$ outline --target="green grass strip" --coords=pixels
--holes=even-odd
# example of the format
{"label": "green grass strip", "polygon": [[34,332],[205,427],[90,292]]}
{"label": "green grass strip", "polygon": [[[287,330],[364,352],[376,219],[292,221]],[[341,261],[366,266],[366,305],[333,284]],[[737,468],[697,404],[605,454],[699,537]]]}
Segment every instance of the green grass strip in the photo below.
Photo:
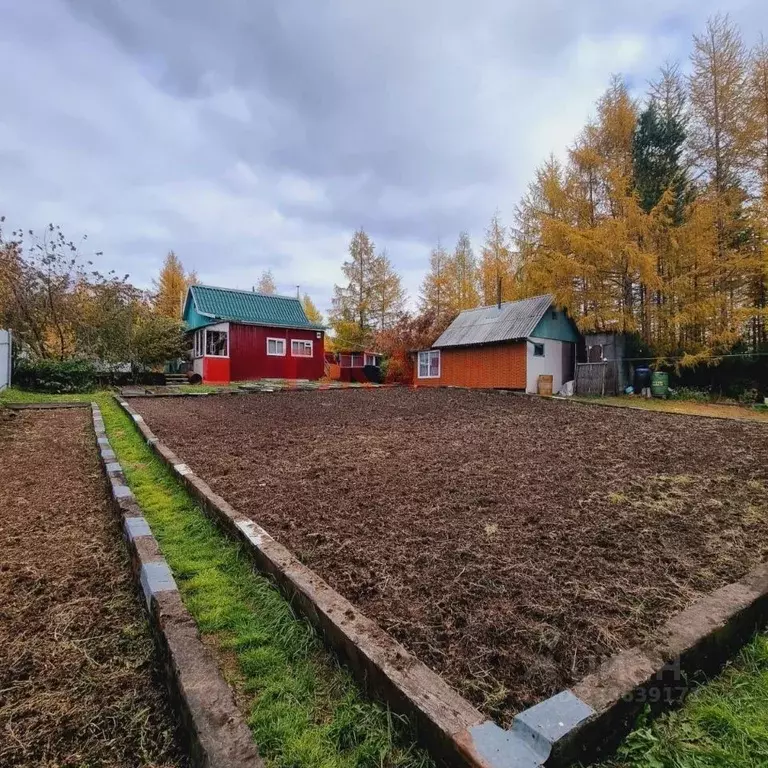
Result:
{"label": "green grass strip", "polygon": [[691,694],[682,708],[667,714],[650,723],[641,721],[620,749],[616,759],[605,764],[605,768],[761,768],[768,766],[768,636],[762,633],[753,639],[720,675]]}
{"label": "green grass strip", "polygon": [[[108,436],[140,505],[175,576],[184,601],[202,633],[219,649],[219,657],[233,661],[224,668],[250,710],[247,720],[264,759],[271,766],[318,768],[396,766],[407,768],[429,768],[432,763],[424,751],[414,746],[412,733],[405,722],[382,707],[364,698],[351,676],[325,651],[313,629],[296,615],[268,579],[255,573],[246,554],[207,518],[168,469],[152,453],[128,417],[109,395],[101,393],[91,396],[69,396],[66,400],[96,400],[100,404]],[[52,398],[15,391],[3,392],[1,400],[35,402]]]}

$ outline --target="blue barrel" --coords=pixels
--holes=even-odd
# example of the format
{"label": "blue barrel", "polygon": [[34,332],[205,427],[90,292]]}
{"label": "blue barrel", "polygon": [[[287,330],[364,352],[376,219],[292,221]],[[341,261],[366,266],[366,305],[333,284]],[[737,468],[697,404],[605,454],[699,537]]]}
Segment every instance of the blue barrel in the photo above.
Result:
{"label": "blue barrel", "polygon": [[650,387],[651,383],[651,371],[649,367],[644,366],[635,368],[633,385],[636,394],[640,394],[643,389]]}

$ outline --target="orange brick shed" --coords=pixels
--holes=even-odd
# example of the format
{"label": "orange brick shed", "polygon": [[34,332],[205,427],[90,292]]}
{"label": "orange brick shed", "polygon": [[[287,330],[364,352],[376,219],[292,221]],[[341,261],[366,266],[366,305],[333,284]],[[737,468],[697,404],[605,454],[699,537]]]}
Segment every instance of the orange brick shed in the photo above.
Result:
{"label": "orange brick shed", "polygon": [[554,391],[559,391],[563,384],[574,377],[575,345],[579,338],[578,330],[565,311],[556,307],[551,296],[545,295],[523,300],[463,311],[428,350],[421,350],[415,354],[414,384],[418,386],[454,386],[474,388],[503,388],[536,392],[538,375],[552,375]]}

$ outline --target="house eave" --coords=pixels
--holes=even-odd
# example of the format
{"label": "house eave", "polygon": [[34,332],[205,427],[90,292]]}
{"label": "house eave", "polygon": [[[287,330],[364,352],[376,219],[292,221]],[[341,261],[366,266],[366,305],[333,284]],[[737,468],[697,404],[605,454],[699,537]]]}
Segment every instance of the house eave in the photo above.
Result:
{"label": "house eave", "polygon": [[247,321],[231,317],[208,315],[204,316],[215,318],[214,322],[228,322],[234,324],[258,327],[275,328],[290,330],[318,331],[323,332],[326,330],[326,326],[316,325],[311,325],[305,326],[294,324],[284,324],[272,322],[265,322]]}
{"label": "house eave", "polygon": [[457,349],[478,348],[522,342],[528,341],[530,337],[524,336],[507,339],[504,339],[470,343],[466,344],[452,344],[438,345],[436,344],[429,348],[442,350],[453,349]]}

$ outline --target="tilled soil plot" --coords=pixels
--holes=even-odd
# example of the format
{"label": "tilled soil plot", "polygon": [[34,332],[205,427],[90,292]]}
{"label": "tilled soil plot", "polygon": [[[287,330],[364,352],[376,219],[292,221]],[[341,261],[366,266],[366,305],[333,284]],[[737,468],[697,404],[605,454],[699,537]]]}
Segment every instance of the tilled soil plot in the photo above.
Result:
{"label": "tilled soil plot", "polygon": [[113,513],[108,504],[87,410],[26,411],[14,416],[0,414],[0,766],[177,766],[185,764],[174,744],[174,723],[161,687],[153,675],[153,648],[148,626],[130,576],[130,567]]}
{"label": "tilled soil plot", "polygon": [[236,508],[249,515],[487,713],[506,724],[514,712],[560,690],[586,674],[609,655],[648,637],[659,624],[700,596],[742,576],[768,556],[768,431],[761,425],[563,403],[491,392],[405,389],[280,394],[221,398],[134,400],[154,431]]}

